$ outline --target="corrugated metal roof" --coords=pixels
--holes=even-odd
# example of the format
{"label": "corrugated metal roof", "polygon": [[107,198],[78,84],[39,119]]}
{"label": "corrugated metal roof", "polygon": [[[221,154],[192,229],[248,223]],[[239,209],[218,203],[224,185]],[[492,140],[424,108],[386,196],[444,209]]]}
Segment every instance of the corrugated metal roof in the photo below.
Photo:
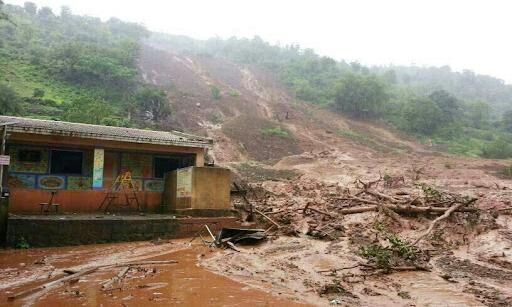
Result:
{"label": "corrugated metal roof", "polygon": [[118,141],[145,144],[174,145],[192,147],[211,147],[213,143],[213,139],[193,135],[175,131],[155,131],[139,129],[86,124],[57,121],[33,119],[7,116],[0,116],[0,125],[15,122],[12,124],[8,125],[8,131],[13,132],[47,135],[72,136],[72,137]]}

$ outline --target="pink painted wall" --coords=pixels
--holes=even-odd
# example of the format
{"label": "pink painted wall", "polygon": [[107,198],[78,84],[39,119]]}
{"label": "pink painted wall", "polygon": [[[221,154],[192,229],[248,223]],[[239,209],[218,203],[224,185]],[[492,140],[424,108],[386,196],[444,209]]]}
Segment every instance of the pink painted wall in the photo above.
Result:
{"label": "pink painted wall", "polygon": [[[105,197],[106,192],[99,190],[76,191],[70,190],[59,190],[56,195],[53,202],[60,204],[60,213],[85,213],[102,212],[97,210],[99,206]],[[11,189],[11,194],[9,208],[10,213],[36,214],[40,212],[40,208],[39,203],[48,202],[51,195],[49,191],[34,189]],[[139,202],[146,212],[157,212],[162,202],[162,193],[158,192],[138,192],[137,195]],[[127,208],[112,206],[115,210],[111,211],[127,211]],[[124,195],[120,194],[119,203],[125,204]],[[136,212],[135,204],[130,210]]]}

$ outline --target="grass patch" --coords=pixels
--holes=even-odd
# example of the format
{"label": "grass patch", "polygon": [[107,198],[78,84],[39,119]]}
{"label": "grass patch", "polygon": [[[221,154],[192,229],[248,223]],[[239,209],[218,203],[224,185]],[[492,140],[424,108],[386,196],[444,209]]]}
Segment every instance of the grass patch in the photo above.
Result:
{"label": "grass patch", "polygon": [[279,127],[275,127],[273,128],[268,128],[262,129],[262,134],[266,136],[272,136],[284,138],[290,138],[290,135],[288,131]]}
{"label": "grass patch", "polygon": [[512,179],[512,164],[511,166],[507,166],[500,169],[500,174],[504,177],[508,179]]}
{"label": "grass patch", "polygon": [[242,177],[246,178],[250,181],[266,181],[270,180],[275,181],[286,180],[290,180],[298,176],[298,173],[292,170],[277,170],[266,168],[256,164],[248,163],[239,163],[232,166],[239,172]]}
{"label": "grass patch", "polygon": [[373,149],[377,151],[384,152],[392,152],[397,151],[379,142],[374,138],[367,134],[352,130],[343,130],[338,132],[338,135],[349,139],[359,144]]}
{"label": "grass patch", "polygon": [[229,92],[229,96],[234,97],[239,97],[240,95],[240,93],[236,90],[232,90]]}
{"label": "grass patch", "polygon": [[361,255],[365,258],[372,264],[381,269],[388,270],[392,267],[399,265],[403,262],[413,262],[417,259],[419,251],[416,247],[394,234],[382,231],[387,242],[385,246],[379,243],[375,244],[371,244],[361,247]]}

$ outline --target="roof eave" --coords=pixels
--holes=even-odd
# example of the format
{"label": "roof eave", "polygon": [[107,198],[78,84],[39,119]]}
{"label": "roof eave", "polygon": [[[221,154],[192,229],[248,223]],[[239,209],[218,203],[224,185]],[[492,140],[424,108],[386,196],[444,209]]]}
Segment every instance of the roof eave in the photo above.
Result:
{"label": "roof eave", "polygon": [[192,142],[184,140],[169,140],[153,139],[141,137],[126,137],[93,133],[83,133],[49,129],[17,126],[8,126],[8,132],[25,133],[43,135],[49,135],[75,137],[89,139],[94,139],[112,141],[117,141],[130,143],[143,144],[166,145],[200,148],[211,148],[213,145],[213,139],[207,139],[203,142],[198,141],[196,142]]}

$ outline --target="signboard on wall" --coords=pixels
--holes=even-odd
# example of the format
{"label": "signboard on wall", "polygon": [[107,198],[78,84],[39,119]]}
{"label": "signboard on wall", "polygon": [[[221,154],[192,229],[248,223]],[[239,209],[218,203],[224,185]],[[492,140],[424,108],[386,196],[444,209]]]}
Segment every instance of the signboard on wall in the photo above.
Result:
{"label": "signboard on wall", "polygon": [[192,196],[192,169],[190,166],[189,168],[179,169],[177,171],[177,198],[187,198]]}
{"label": "signboard on wall", "polygon": [[94,152],[93,173],[93,189],[98,189],[103,187],[103,183],[104,163],[104,149],[95,149]]}
{"label": "signboard on wall", "polygon": [[0,155],[0,165],[10,165],[10,156],[6,155]]}

